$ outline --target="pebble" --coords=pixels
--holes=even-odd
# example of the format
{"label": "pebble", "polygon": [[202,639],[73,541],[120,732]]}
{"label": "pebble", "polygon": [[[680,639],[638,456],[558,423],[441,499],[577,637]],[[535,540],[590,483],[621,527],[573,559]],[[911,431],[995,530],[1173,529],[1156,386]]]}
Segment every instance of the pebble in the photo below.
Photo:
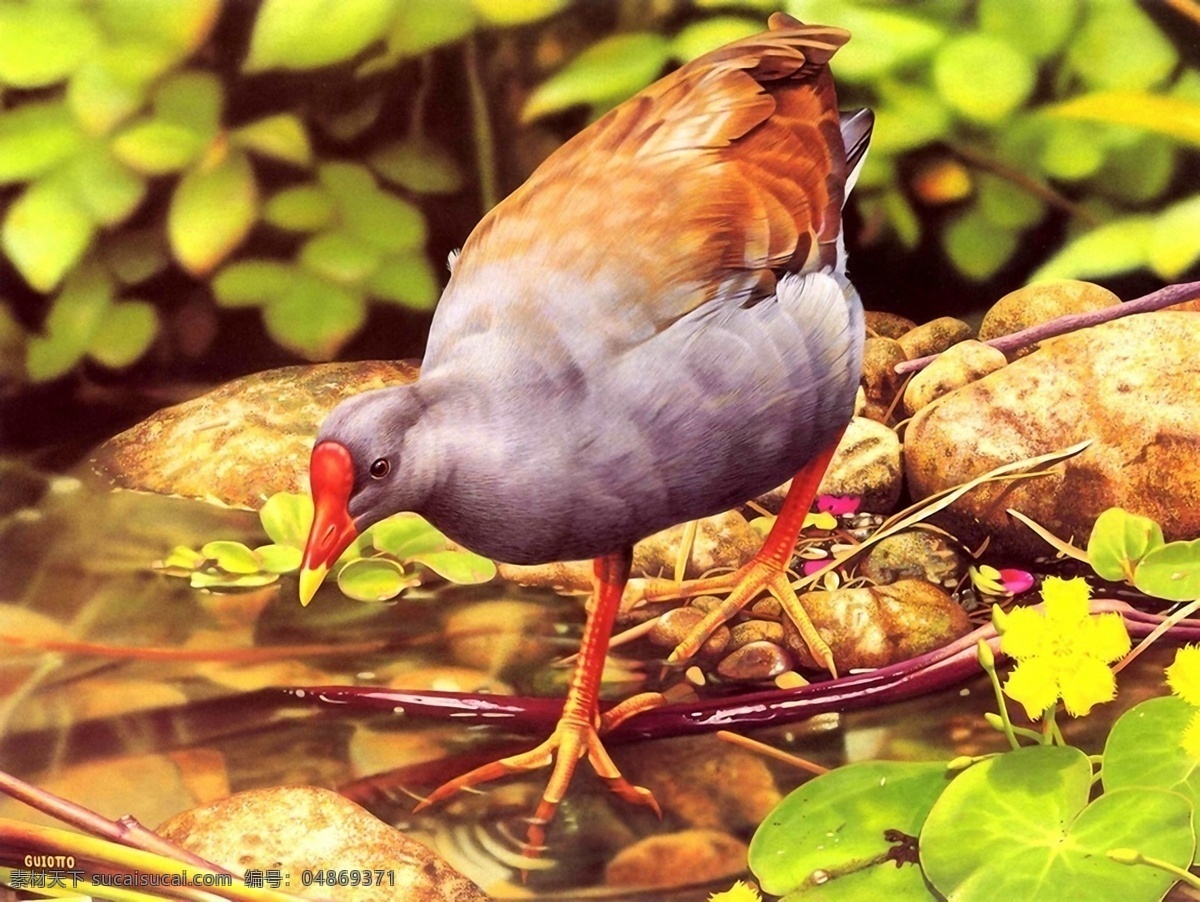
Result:
{"label": "pebble", "polygon": [[905,354],[907,359],[913,359],[933,354],[939,354],[959,342],[970,338],[972,333],[971,327],[961,320],[948,316],[935,319],[916,327],[897,339],[897,343]]}
{"label": "pebble", "polygon": [[782,673],[791,669],[793,665],[791,657],[783,647],[767,641],[754,641],[738,648],[721,660],[717,668],[717,673],[725,679],[741,681],[757,681],[770,680]]}
{"label": "pebble", "polygon": [[[654,645],[665,648],[675,648],[686,638],[703,617],[705,612],[697,607],[693,604],[676,608],[662,615],[647,636]],[[698,654],[702,657],[714,657],[722,652],[728,644],[731,632],[727,626],[721,624],[701,647]]]}
{"label": "pebble", "polygon": [[930,530],[917,528],[904,531],[881,540],[868,553],[860,565],[859,573],[877,584],[887,585],[902,579],[921,579],[934,584],[955,586],[966,572],[966,561],[956,545],[944,535]]}
{"label": "pebble", "polygon": [[784,632],[782,624],[774,620],[750,619],[737,624],[731,628],[727,650],[732,651],[753,642],[764,641],[778,645],[782,645],[784,641]]}

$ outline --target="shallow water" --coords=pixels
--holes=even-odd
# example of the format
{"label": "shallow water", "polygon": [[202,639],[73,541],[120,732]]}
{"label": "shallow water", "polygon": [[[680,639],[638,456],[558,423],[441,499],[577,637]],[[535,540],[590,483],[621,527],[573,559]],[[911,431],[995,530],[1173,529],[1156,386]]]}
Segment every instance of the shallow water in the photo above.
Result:
{"label": "shallow water", "polygon": [[[745,806],[745,781],[768,776],[785,792],[806,778],[802,772],[762,762],[710,735],[614,746],[614,759],[632,779],[657,791],[668,812],[663,822],[614,798],[583,766],[551,831],[546,863],[522,889],[511,862],[545,776],[508,781],[413,816],[410,797],[461,771],[469,758],[509,753],[535,741],[493,730],[311,703],[280,692],[277,687],[360,685],[559,694],[567,672],[552,662],[573,650],[583,619],[579,601],[494,583],[479,587],[418,589],[395,605],[364,605],[325,590],[307,610],[296,601],[294,576],[264,588],[223,594],[194,590],[184,580],[156,574],[149,565],[179,543],[194,548],[215,537],[261,543],[257,516],[177,499],[104,491],[72,477],[47,477],[11,464],[0,470],[0,637],[7,646],[0,661],[0,760],[6,770],[114,818],[129,814],[151,827],[182,809],[251,788],[298,782],[337,788],[432,846],[494,896],[584,897],[701,899],[732,882],[642,894],[602,887],[605,862],[637,838],[703,820],[748,840],[756,820]],[[899,704],[756,731],[754,737],[828,766],[871,758],[938,759],[1002,749],[1004,739],[984,725],[981,714],[996,705],[989,685],[979,677],[960,687]],[[1096,753],[1112,720],[1137,700],[1163,691],[1162,670],[1171,650],[1146,655],[1121,676],[1121,697],[1085,720],[1064,724],[1067,738]],[[635,691],[657,667],[653,661],[609,667],[607,689],[615,697]],[[3,800],[0,816],[49,822],[19,803]]]}

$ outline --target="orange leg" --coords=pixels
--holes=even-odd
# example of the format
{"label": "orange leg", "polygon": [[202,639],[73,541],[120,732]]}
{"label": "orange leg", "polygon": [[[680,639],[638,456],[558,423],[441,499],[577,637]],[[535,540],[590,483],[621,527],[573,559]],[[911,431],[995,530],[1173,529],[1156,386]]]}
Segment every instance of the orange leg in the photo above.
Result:
{"label": "orange leg", "polygon": [[791,586],[787,571],[796,542],[821,481],[839,442],[835,441],[796,474],[780,511],[761,548],[751,561],[733,572],[681,583],[665,579],[648,580],[643,595],[645,602],[723,593],[729,593],[719,606],[713,607],[674,650],[667,660],[669,664],[681,663],[694,656],[712,632],[765,590],[778,600],[814,655],[836,678],[837,672],[830,647],[819,634]]}
{"label": "orange leg", "polygon": [[[584,630],[580,651],[560,718],[552,735],[534,749],[482,766],[440,786],[416,807],[417,811],[452,795],[459,790],[514,773],[532,770],[553,764],[550,779],[529,826],[523,854],[536,856],[544,846],[545,831],[564,795],[579,760],[586,756],[596,773],[608,782],[610,789],[627,801],[648,806],[661,816],[657,803],[647,789],[630,784],[620,773],[599,740],[598,692],[612,627],[629,573],[632,557],[631,550],[595,559],[595,590]],[[603,726],[610,728],[618,722],[652,704],[651,700],[638,696],[613,711]]]}

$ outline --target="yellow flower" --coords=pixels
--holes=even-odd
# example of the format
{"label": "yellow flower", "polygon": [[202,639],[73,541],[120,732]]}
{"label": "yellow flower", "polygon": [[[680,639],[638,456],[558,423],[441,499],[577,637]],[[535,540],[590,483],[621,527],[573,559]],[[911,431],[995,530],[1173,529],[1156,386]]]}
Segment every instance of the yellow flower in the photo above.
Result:
{"label": "yellow flower", "polygon": [[708,902],[762,902],[761,897],[757,891],[739,879],[729,890],[711,894]]}
{"label": "yellow flower", "polygon": [[1030,719],[1038,718],[1061,698],[1069,715],[1086,715],[1095,704],[1112,700],[1116,692],[1115,678],[1108,664],[1121,658],[1130,648],[1130,639],[1119,614],[1090,615],[1088,602],[1091,589],[1083,579],[1065,580],[1049,576],[1042,585],[1045,614],[1028,607],[1018,608],[1007,613],[1000,649],[1017,661],[1017,665],[1004,684],[1004,694],[1023,705]]}
{"label": "yellow flower", "polygon": [[1178,649],[1174,661],[1166,670],[1166,677],[1172,692],[1191,705],[1200,707],[1200,646],[1193,644]]}

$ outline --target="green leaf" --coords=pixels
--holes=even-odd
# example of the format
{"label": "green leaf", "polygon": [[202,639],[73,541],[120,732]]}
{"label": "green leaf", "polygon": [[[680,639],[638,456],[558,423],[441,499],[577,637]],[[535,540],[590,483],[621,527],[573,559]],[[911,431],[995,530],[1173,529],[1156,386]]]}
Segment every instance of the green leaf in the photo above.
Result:
{"label": "green leaf", "polygon": [[1042,265],[1030,278],[1030,282],[1069,278],[1097,278],[1125,273],[1147,265],[1149,257],[1149,245],[1154,229],[1154,219],[1148,216],[1132,216],[1116,220],[1093,229],[1074,239]]}
{"label": "green leaf", "polygon": [[449,551],[427,552],[411,556],[411,561],[427,567],[450,582],[467,585],[486,582],[494,578],[497,572],[496,566],[491,560],[469,551]]}
{"label": "green leaf", "polygon": [[115,37],[147,41],[168,46],[174,51],[174,59],[181,59],[200,48],[211,32],[221,12],[222,0],[98,0],[97,10],[105,29]]}
{"label": "green leaf", "polygon": [[112,150],[117,159],[133,169],[147,175],[158,175],[181,170],[195,160],[204,146],[194,131],[187,127],[158,119],[150,119],[131,125],[115,137],[112,144]]}
{"label": "green leaf", "polygon": [[259,513],[262,526],[273,543],[303,550],[314,515],[314,506],[311,496],[307,494],[282,492],[273,495],[264,503]]}
{"label": "green leaf", "polygon": [[1176,541],[1162,545],[1147,552],[1138,565],[1134,574],[1134,585],[1141,591],[1151,596],[1172,601],[1188,601],[1200,599],[1200,539],[1189,542]]}
{"label": "green leaf", "polygon": [[880,87],[881,101],[875,111],[875,125],[872,132],[871,151],[867,156],[868,166],[876,155],[889,156],[920,147],[947,136],[952,129],[952,117],[949,109],[937,94],[925,88],[896,84],[890,84]]}
{"label": "green leaf", "polygon": [[348,231],[381,251],[394,254],[416,250],[424,246],[426,235],[424,216],[417,207],[385,192],[374,189],[369,192],[362,192],[353,197],[345,196],[340,198],[343,224]]}
{"label": "green leaf", "polygon": [[231,150],[218,162],[211,164],[202,163],[185,174],[174,191],[168,215],[168,234],[173,253],[181,265],[194,276],[204,276],[219,264],[242,241],[253,225],[258,215],[257,187],[250,164],[243,151]]}
{"label": "green leaf", "polygon": [[1036,70],[1030,59],[1004,40],[987,34],[977,33],[957,37],[943,44],[936,54],[933,65],[933,80],[940,96],[964,117],[974,122],[993,124],[1001,121],[1022,105],[1032,92],[1036,77]]}
{"label": "green leaf", "polygon": [[297,69],[316,68],[350,59],[374,42],[384,36],[396,12],[396,0],[359,0],[351,4],[340,0],[266,0],[259,9],[254,25],[249,53],[243,68],[248,72],[259,72],[274,68]]}
{"label": "green leaf", "polygon": [[82,143],[83,138],[70,113],[61,102],[49,103],[29,103],[0,113],[0,184],[26,181],[40,176],[77,152]]}
{"label": "green leaf", "polygon": [[188,70],[171,75],[154,91],[153,106],[156,119],[185,128],[192,132],[201,146],[209,145],[216,137],[220,128],[224,101],[224,90],[219,79],[213,74],[197,70]]}
{"label": "green leaf", "polygon": [[348,563],[338,571],[337,580],[339,588],[346,596],[357,601],[370,602],[386,601],[396,597],[406,588],[412,584],[412,580],[397,562],[384,558],[359,558]]}
{"label": "green leaf", "polygon": [[267,305],[264,314],[264,321],[272,337],[283,346],[310,360],[330,359],[362,326],[366,317],[366,303],[361,294],[298,268],[287,291]]}
{"label": "green leaf", "polygon": [[[326,134],[336,141],[345,143],[356,139],[377,122],[383,109],[384,95],[379,90],[370,93],[358,103],[345,108],[333,109],[324,109],[316,111],[317,121]],[[359,73],[371,64],[366,63],[360,69]]]}
{"label": "green leaf", "polygon": [[1136,128],[1160,134],[1193,146],[1200,146],[1200,103],[1181,97],[1165,96],[1126,90],[1115,90],[1084,95],[1055,105],[1043,107],[1040,112],[1049,117],[1087,120]]}
{"label": "green leaf", "polygon": [[438,281],[428,261],[423,255],[410,254],[386,259],[366,284],[371,297],[405,306],[411,309],[424,311],[433,310],[439,295]]}
{"label": "green leaf", "polygon": [[1010,230],[1026,228],[1040,221],[1045,214],[1046,206],[1043,200],[1020,186],[990,173],[980,173],[976,178],[978,210],[988,221],[1001,228]]}
{"label": "green leaf", "polygon": [[85,349],[77,344],[61,336],[52,335],[44,336],[35,335],[29,338],[26,344],[25,370],[29,380],[36,383],[50,381],[64,375],[73,369],[85,355]]}
{"label": "green leaf", "polygon": [[566,7],[570,0],[473,0],[473,6],[482,18],[495,25],[516,25],[536,21],[551,15]]}
{"label": "green leaf", "polygon": [[331,223],[336,212],[336,207],[332,198],[326,190],[316,185],[302,185],[280,191],[269,199],[264,210],[264,219],[275,226],[294,231],[309,232],[321,230]]}
{"label": "green leaf", "polygon": [[164,559],[156,564],[156,569],[194,570],[200,567],[207,558],[201,553],[181,545],[177,545]]}
{"label": "green leaf", "polygon": [[302,247],[298,256],[299,262],[308,269],[333,281],[348,285],[358,285],[370,276],[380,264],[380,252],[355,235],[342,231],[330,231],[310,238]]}
{"label": "green leaf", "polygon": [[62,289],[50,306],[44,325],[45,331],[51,335],[58,336],[76,345],[81,351],[86,348],[106,317],[112,305],[113,285],[109,276],[101,267],[90,261],[77,268],[67,279]]}
{"label": "green leaf", "polygon": [[1150,788],[1179,792],[1196,805],[1200,805],[1200,763],[1185,751],[1181,743],[1182,734],[1197,710],[1177,696],[1164,696],[1143,701],[1124,713],[1113,726],[1105,743],[1101,773],[1105,791],[1128,788]]}
{"label": "green leaf", "polygon": [[301,120],[293,114],[283,113],[265,117],[234,130],[230,137],[235,144],[260,155],[305,167],[312,163],[312,151],[307,132]]}
{"label": "green leaf", "polygon": [[474,29],[476,17],[470,0],[405,0],[399,7],[387,38],[387,59],[394,62],[407,57],[416,56],[436,47],[455,42],[464,37]]}
{"label": "green leaf", "polygon": [[0,233],[0,243],[9,259],[33,288],[44,293],[50,292],[79,260],[90,245],[95,227],[92,218],[75,198],[70,186],[65,180],[46,177],[30,186],[10,205]]}
{"label": "green leaf", "polygon": [[914,250],[920,240],[921,228],[920,220],[901,190],[887,190],[881,198],[883,209],[893,230],[903,246],[909,250]]}
{"label": "green leaf", "polygon": [[[875,880],[897,870],[893,862],[870,863],[894,845],[885,838],[885,831],[894,830],[917,836],[928,812],[948,783],[945,764],[875,761],[850,764],[808,781],[788,795],[767,815],[751,840],[748,864],[764,890],[775,895],[816,888],[820,874],[832,875],[835,888],[842,876],[863,875],[857,879]],[[920,870],[906,865],[907,877],[920,881]],[[875,898],[894,898],[886,893]]]}
{"label": "green leaf", "polygon": [[53,84],[66,78],[92,54],[101,41],[100,33],[89,16],[81,11],[59,5],[7,3],[0,4],[0,82],[19,88],[35,88]]}
{"label": "green leaf", "polygon": [[1154,272],[1168,282],[1177,280],[1200,259],[1200,195],[1195,195],[1170,206],[1157,215],[1148,243],[1148,256],[1150,265]]}
{"label": "green leaf", "polygon": [[116,369],[127,367],[141,358],[153,342],[159,330],[158,315],[153,305],[140,301],[122,301],[111,306],[88,347],[88,355],[105,366]]}
{"label": "green leaf", "polygon": [[158,229],[148,228],[134,231],[125,230],[112,234],[102,246],[102,253],[105,264],[111,273],[125,285],[137,285],[165,271],[169,263],[163,236]]}
{"label": "green leaf", "polygon": [[1182,795],[1158,790],[1113,790],[1087,805],[1093,771],[1085,753],[1073,747],[1033,746],[1002,754],[968,768],[951,783],[931,809],[920,836],[920,859],[927,878],[942,896],[955,899],[1036,899],[1057,897],[1066,886],[1078,898],[1160,899],[1176,878],[1154,869],[1121,865],[1105,857],[1110,848],[1129,847],[1184,868],[1191,862],[1195,843],[1191,828],[1192,806]]}
{"label": "green leaf", "polygon": [[982,281],[991,277],[1010,259],[1017,249],[1017,233],[993,223],[977,208],[968,211],[950,223],[942,232],[942,244],[948,256],[958,270],[973,280]]}
{"label": "green leaf", "polygon": [[255,573],[261,570],[262,562],[254,552],[242,543],[231,541],[212,541],[205,544],[201,549],[201,553],[208,559],[214,560],[219,568],[229,573],[240,574],[248,574]]}
{"label": "green leaf", "polygon": [[1080,0],[1054,0],[1050,3],[1043,0],[981,0],[977,14],[981,28],[1040,60],[1053,56],[1061,48],[1068,37],[1077,26],[1080,14]]}
{"label": "green leaf", "polygon": [[372,542],[375,549],[404,560],[418,554],[446,550],[447,541],[446,536],[417,514],[401,513],[387,518],[374,525],[371,530]]}
{"label": "green leaf", "polygon": [[267,259],[247,259],[224,267],[213,280],[212,286],[218,305],[230,308],[264,305],[283,295],[290,287],[294,278],[295,268],[290,265]]}
{"label": "green leaf", "polygon": [[269,544],[255,548],[255,553],[262,562],[263,569],[268,572],[277,574],[290,573],[300,569],[303,549],[289,545]]}
{"label": "green leaf", "polygon": [[342,162],[328,162],[318,168],[318,180],[343,206],[351,206],[364,196],[378,191],[375,178],[367,168],[359,164]]}
{"label": "green leaf", "polygon": [[200,571],[191,574],[190,581],[191,588],[248,588],[259,587],[276,582],[280,578],[278,573],[259,572],[244,574],[231,574]]}
{"label": "green leaf", "polygon": [[460,168],[444,149],[423,138],[419,139],[409,139],[388,144],[371,155],[369,162],[373,170],[386,180],[401,187],[420,194],[452,194],[462,190],[464,178]]}
{"label": "green leaf", "polygon": [[113,226],[125,221],[139,206],[146,194],[146,180],[119,163],[101,142],[74,156],[64,167],[63,177],[72,185],[76,198],[94,221],[104,226]]}
{"label": "green leaf", "polygon": [[1136,139],[1129,144],[1109,145],[1104,165],[1093,182],[1095,189],[1107,196],[1129,204],[1141,205],[1159,198],[1166,192],[1175,174],[1178,150],[1174,143],[1157,134],[1137,133]]}
{"label": "green leaf", "polygon": [[532,92],[520,115],[525,122],[580,104],[607,106],[620,102],[653,82],[661,73],[671,54],[671,45],[664,37],[651,32],[615,34],[601,40],[587,49]]}
{"label": "green leaf", "polygon": [[1158,524],[1149,518],[1131,513],[1121,508],[1113,507],[1102,512],[1094,523],[1087,547],[1088,560],[1094,571],[1103,579],[1113,582],[1126,581],[1132,583],[1133,574],[1141,560],[1151,551],[1162,546],[1164,542],[1163,534]]}
{"label": "green leaf", "polygon": [[1105,162],[1107,149],[1102,130],[1097,124],[1080,121],[1059,121],[1048,131],[1040,160],[1041,168],[1047,175],[1063,181],[1078,181],[1094,175]]}
{"label": "green leaf", "polygon": [[115,126],[139,110],[145,102],[148,85],[171,67],[172,53],[160,45],[132,42],[104,47],[95,57],[85,62],[73,75],[67,88],[67,103],[78,121],[88,133],[98,136],[106,134]]}
{"label": "green leaf", "polygon": [[918,16],[889,9],[852,6],[840,0],[795,0],[787,5],[790,13],[803,21],[813,23],[831,23],[850,31],[854,38],[838,51],[831,65],[838,80],[853,83],[874,82],[888,73],[926,60],[945,38],[945,32],[937,25]]}
{"label": "green leaf", "polygon": [[671,56],[685,63],[721,46],[762,31],[761,21],[755,21],[747,18],[734,16],[718,16],[696,22],[683,28],[671,41]]}
{"label": "green leaf", "polygon": [[1133,0],[1107,0],[1091,4],[1082,29],[1073,37],[1067,56],[1068,65],[1092,88],[1146,89],[1157,86],[1169,76],[1178,62],[1178,56],[1172,44]]}

